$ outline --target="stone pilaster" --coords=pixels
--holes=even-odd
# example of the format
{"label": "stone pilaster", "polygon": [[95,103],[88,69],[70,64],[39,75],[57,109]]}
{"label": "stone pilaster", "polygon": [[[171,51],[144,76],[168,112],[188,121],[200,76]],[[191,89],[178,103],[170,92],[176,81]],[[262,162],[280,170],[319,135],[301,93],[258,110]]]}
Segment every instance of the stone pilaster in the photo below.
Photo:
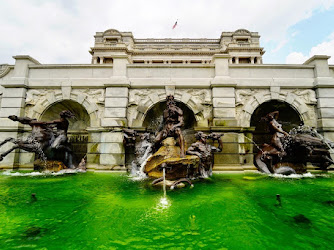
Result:
{"label": "stone pilaster", "polygon": [[[10,137],[16,139],[22,136],[23,125],[17,122],[12,121],[7,117],[10,115],[23,116],[24,114],[25,101],[28,82],[27,83],[27,78],[29,71],[29,65],[35,64],[39,64],[37,61],[29,56],[15,56],[14,59],[16,59],[13,75],[10,79],[4,81],[3,85],[4,89],[3,92],[3,96],[1,104],[0,119],[0,141]],[[12,168],[19,164],[27,164],[27,159],[25,158],[31,159],[32,155],[28,153],[22,156],[22,160],[20,155],[18,150],[14,150],[8,155],[0,163],[0,167],[5,168]],[[1,154],[9,149],[14,145],[10,142],[9,142],[0,148]]]}
{"label": "stone pilaster", "polygon": [[100,155],[100,163],[103,169],[118,168],[125,165],[125,152],[123,142],[123,133],[121,129],[127,126],[127,120],[128,90],[130,86],[130,83],[127,77],[127,64],[129,63],[129,59],[127,55],[121,55],[113,57],[113,75],[108,84],[105,84],[106,89],[104,117],[101,121],[101,127],[111,127],[114,129],[110,132],[101,132]]}
{"label": "stone pilaster", "polygon": [[213,114],[214,118],[213,122],[213,126],[218,126],[229,127],[237,125],[236,121],[235,98],[235,83],[233,79],[229,75],[229,62],[230,56],[225,54],[218,54],[213,57],[213,61],[215,65],[215,77],[211,82],[213,102]]}
{"label": "stone pilaster", "polygon": [[329,56],[316,55],[311,58],[303,64],[314,65],[314,71],[315,79],[314,84],[316,92],[317,104],[318,117],[317,124],[318,131],[322,133],[324,137],[334,142],[334,78],[330,75],[328,63]]}
{"label": "stone pilaster", "polygon": [[334,132],[334,78],[330,76],[328,62],[329,56],[319,56],[315,55],[303,64],[314,65],[314,74],[315,78],[314,84],[316,92],[318,115],[317,126],[319,130],[332,131]]}

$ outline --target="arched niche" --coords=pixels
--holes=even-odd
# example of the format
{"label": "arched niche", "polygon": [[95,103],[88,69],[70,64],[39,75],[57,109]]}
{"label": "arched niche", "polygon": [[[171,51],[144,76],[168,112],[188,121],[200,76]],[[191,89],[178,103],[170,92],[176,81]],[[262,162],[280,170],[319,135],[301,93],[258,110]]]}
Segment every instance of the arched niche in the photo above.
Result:
{"label": "arched niche", "polygon": [[[276,100],[272,100],[263,103],[256,108],[251,117],[251,121],[250,123],[251,127],[255,127],[255,130],[253,134],[253,139],[256,144],[260,146],[264,143],[270,143],[272,135],[269,132],[267,123],[261,118],[266,116],[269,113],[275,111],[279,111],[279,116],[277,120],[282,125],[283,131],[289,132],[293,128],[299,126],[302,122],[301,116],[295,108],[289,104],[285,102]],[[253,149],[256,150],[256,148]]]}
{"label": "arched niche", "polygon": [[[161,123],[162,123],[163,117],[163,112],[166,108],[166,101],[162,101],[164,102],[159,102],[149,109],[145,116],[144,122],[143,123],[143,127],[147,128],[149,130],[156,131]],[[184,123],[183,130],[189,129],[193,129],[196,125],[196,121],[195,116],[192,110],[185,105],[184,103],[176,101],[177,106],[183,111]]]}
{"label": "arched niche", "polygon": [[68,119],[69,123],[68,137],[71,144],[74,155],[74,164],[78,164],[83,157],[87,154],[88,134],[86,128],[90,126],[90,117],[88,113],[84,107],[80,104],[72,100],[64,100],[51,104],[41,115],[40,120],[45,121],[50,121],[55,120],[60,118],[59,113],[64,110],[68,110],[72,112],[76,117]]}
{"label": "arched niche", "polygon": [[[162,124],[163,118],[163,112],[166,108],[166,101],[162,101],[156,103],[146,112],[143,120],[142,127],[153,134],[154,134],[159,130],[159,126]],[[181,129],[185,140],[185,148],[187,148],[193,143],[195,139],[194,132],[194,128],[197,124],[195,116],[193,111],[185,104],[176,100],[176,105],[183,111],[184,125]],[[126,165],[130,165],[134,158],[134,149],[126,146],[125,151],[125,157]]]}

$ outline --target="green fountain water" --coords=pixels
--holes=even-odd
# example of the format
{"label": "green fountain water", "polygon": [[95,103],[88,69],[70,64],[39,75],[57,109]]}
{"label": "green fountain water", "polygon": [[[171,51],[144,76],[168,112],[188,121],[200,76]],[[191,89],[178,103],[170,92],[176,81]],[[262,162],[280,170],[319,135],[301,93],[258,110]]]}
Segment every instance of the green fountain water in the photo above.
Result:
{"label": "green fountain water", "polygon": [[[331,249],[334,244],[334,177],[331,173],[323,177],[296,179],[280,179],[254,174],[215,175],[210,179],[195,183],[194,189],[186,188],[167,192],[167,203],[161,204],[162,190],[150,187],[148,181],[138,182],[132,181],[125,174],[88,173],[75,175],[27,177],[0,176],[0,249],[160,249],[313,249]],[[275,197],[278,193],[281,198],[281,206]]]}

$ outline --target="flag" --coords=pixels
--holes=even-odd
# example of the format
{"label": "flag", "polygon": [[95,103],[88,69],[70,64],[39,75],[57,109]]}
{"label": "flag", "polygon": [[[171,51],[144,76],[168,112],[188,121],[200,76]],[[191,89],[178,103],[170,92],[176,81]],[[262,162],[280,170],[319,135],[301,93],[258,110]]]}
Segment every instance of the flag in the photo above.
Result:
{"label": "flag", "polygon": [[175,29],[176,25],[177,27],[177,23],[178,19],[173,26],[172,29]]}

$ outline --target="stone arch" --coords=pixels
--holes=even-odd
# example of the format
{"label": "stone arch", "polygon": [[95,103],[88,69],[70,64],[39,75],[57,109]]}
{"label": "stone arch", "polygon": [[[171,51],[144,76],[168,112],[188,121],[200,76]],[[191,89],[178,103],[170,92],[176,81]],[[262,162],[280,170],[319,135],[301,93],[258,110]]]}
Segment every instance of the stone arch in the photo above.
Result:
{"label": "stone arch", "polygon": [[68,119],[69,123],[68,135],[68,139],[71,148],[73,152],[73,162],[75,166],[87,155],[88,149],[89,135],[87,131],[87,127],[89,127],[91,123],[89,114],[83,105],[73,100],[67,99],[68,100],[63,100],[53,103],[44,110],[40,115],[40,120],[45,121],[50,121],[54,120],[59,119],[59,113],[64,110],[68,110],[72,112],[76,117]]}
{"label": "stone arch", "polygon": [[[192,95],[184,91],[179,90],[175,90],[172,94],[164,91],[158,91],[146,90],[150,92],[146,94],[144,90],[142,97],[145,97],[140,99],[139,103],[133,103],[130,97],[129,109],[128,115],[129,125],[135,127],[142,127],[146,116],[148,111],[155,105],[166,100],[167,95],[173,94],[176,101],[182,103],[186,106],[193,112],[198,126],[204,127],[208,126],[208,121],[209,117],[208,112],[204,112],[207,105],[211,108],[211,104],[208,100],[205,106],[201,103]],[[211,102],[211,97],[209,97],[209,98]]]}
{"label": "stone arch", "polygon": [[[261,118],[264,117],[268,114],[274,111],[279,111],[279,116],[275,119],[282,125],[282,129],[287,132],[294,128],[299,126],[302,122],[302,118],[300,114],[293,106],[288,103],[283,101],[273,100],[268,100],[270,101],[264,102],[255,109],[251,117],[251,121],[250,125],[255,128],[253,135],[253,139],[256,144],[261,145],[264,143],[270,143],[272,138],[272,134],[269,130],[268,123]],[[254,148],[255,152],[257,152],[257,148]]]}
{"label": "stone arch", "polygon": [[315,115],[314,111],[310,108],[308,106],[302,98],[293,93],[289,92],[284,93],[280,92],[266,91],[268,92],[260,92],[253,95],[247,102],[244,106],[241,113],[240,118],[240,125],[244,127],[250,127],[251,117],[254,111],[262,104],[271,100],[275,100],[287,103],[293,107],[299,114],[301,118],[305,125],[316,126]]}
{"label": "stone arch", "polygon": [[100,126],[100,120],[98,114],[99,109],[98,109],[97,105],[89,100],[87,93],[81,92],[75,92],[70,89],[66,90],[38,90],[32,89],[34,90],[28,90],[33,93],[32,96],[36,101],[26,103],[26,115],[33,118],[40,120],[42,116],[43,112],[55,104],[66,100],[70,100],[82,105],[87,112],[90,118],[90,122],[89,127],[96,127]]}
{"label": "stone arch", "polygon": [[64,110],[68,110],[72,112],[75,116],[75,118],[73,119],[69,119],[70,124],[69,125],[69,130],[73,130],[78,131],[86,130],[90,125],[90,117],[87,111],[84,106],[75,101],[71,100],[61,100],[63,101],[56,102],[47,107],[40,115],[40,120],[47,121],[54,120],[59,118],[59,113]]}
{"label": "stone arch", "polygon": [[[145,117],[143,122],[143,126],[154,131],[158,128],[162,121],[163,113],[163,112],[166,107],[166,101],[164,100],[161,102],[156,103],[146,112]],[[197,123],[195,115],[193,112],[188,106],[181,102],[176,101],[178,107],[183,111],[184,123],[183,130],[189,129],[193,129],[196,125]]]}

